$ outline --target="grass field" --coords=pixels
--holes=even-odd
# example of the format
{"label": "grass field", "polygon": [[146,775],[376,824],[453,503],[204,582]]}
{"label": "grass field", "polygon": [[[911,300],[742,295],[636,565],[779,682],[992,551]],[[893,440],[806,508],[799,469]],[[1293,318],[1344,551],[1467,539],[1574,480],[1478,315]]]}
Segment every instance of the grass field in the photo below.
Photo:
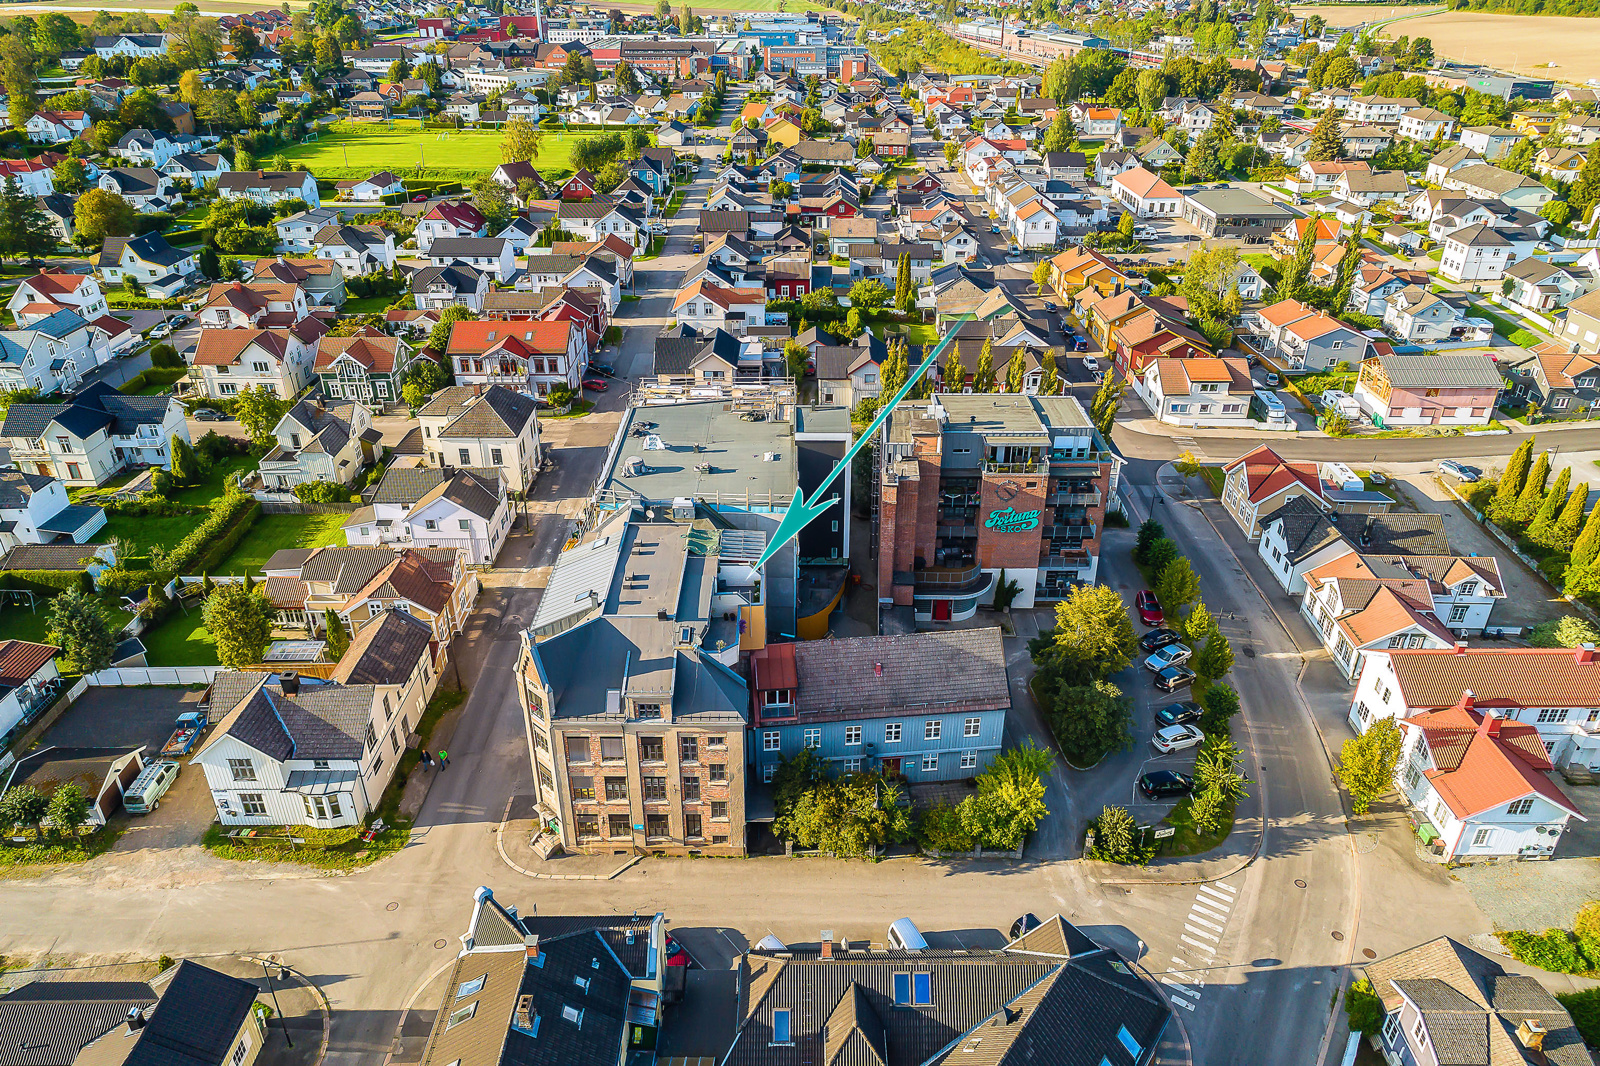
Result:
{"label": "grass field", "polygon": [[[47,11],[58,11],[78,22],[86,24],[93,21],[96,13],[102,10],[114,12],[143,12],[153,15],[159,22],[171,15],[174,5],[152,6],[145,0],[101,0],[92,7],[83,5],[81,0],[70,0],[64,3],[41,2],[7,5],[7,15],[35,14]],[[261,9],[263,4],[249,0],[206,0],[199,13],[204,16],[218,16],[251,12]],[[290,9],[311,7],[309,0],[289,0]]]}
{"label": "grass field", "polygon": [[223,563],[217,573],[230,575],[259,574],[268,559],[278,550],[293,548],[310,548],[343,543],[342,524],[347,515],[341,514],[321,515],[264,515],[258,518],[250,531]]}
{"label": "grass field", "polygon": [[[364,177],[377,170],[390,169],[402,177],[440,177],[470,180],[493,170],[502,160],[500,152],[501,134],[498,130],[424,131],[407,121],[391,127],[374,124],[337,123],[326,128],[317,140],[272,153],[281,154],[291,164],[303,164],[319,177],[340,179]],[[548,132],[542,143],[536,166],[545,178],[562,177],[572,174],[571,147],[580,139],[599,134]]]}
{"label": "grass field", "polygon": [[[1578,84],[1600,75],[1600,18],[1501,14],[1441,9],[1436,13],[1396,22],[1384,31],[1387,36],[1429,37],[1437,57],[1497,67]],[[1335,26],[1388,19],[1424,11],[1427,7],[1402,7],[1376,5],[1294,6],[1296,14],[1319,14]]]}
{"label": "grass field", "polygon": [[191,605],[186,612],[178,609],[159,626],[142,634],[140,638],[147,650],[147,665],[165,667],[219,665],[215,641],[203,625],[200,605]]}

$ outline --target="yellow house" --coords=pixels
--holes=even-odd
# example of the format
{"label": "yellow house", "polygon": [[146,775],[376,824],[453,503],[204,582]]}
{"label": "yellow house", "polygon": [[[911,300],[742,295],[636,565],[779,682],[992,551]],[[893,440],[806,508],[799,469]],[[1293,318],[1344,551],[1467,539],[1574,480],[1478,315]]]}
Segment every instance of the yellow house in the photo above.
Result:
{"label": "yellow house", "polygon": [[1544,112],[1523,112],[1513,116],[1510,124],[1512,129],[1533,136],[1542,137],[1549,133],[1558,116],[1552,113]]}
{"label": "yellow house", "polygon": [[1073,293],[1085,287],[1091,288],[1102,295],[1108,295],[1119,285],[1127,286],[1133,284],[1132,279],[1117,268],[1111,260],[1096,252],[1072,247],[1051,259],[1051,283],[1057,295],[1064,300],[1071,299]]}
{"label": "yellow house", "polygon": [[787,147],[793,147],[801,141],[803,135],[800,127],[790,120],[781,116],[770,120],[764,126],[769,139],[769,143],[775,143]]}

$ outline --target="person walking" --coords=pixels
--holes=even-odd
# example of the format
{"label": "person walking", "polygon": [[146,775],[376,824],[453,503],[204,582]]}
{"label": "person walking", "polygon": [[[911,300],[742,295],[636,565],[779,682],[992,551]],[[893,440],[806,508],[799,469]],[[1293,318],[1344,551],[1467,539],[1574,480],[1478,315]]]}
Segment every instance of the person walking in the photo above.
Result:
{"label": "person walking", "polygon": [[438,754],[439,764],[441,770],[448,767],[449,763],[449,756],[447,750],[441,749]]}
{"label": "person walking", "polygon": [[424,768],[431,768],[432,764],[432,757],[426,749],[421,749],[420,754],[420,761]]}

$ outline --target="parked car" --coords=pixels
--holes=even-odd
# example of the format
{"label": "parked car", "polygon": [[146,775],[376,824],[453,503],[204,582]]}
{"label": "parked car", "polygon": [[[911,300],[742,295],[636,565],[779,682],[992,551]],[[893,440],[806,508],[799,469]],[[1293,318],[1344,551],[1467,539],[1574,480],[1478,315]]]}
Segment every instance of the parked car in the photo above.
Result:
{"label": "parked car", "polygon": [[1001,232],[1001,228],[997,221],[991,225],[991,233],[995,234],[999,234]]}
{"label": "parked car", "polygon": [[1082,361],[1084,368],[1092,373],[1098,372],[1100,368],[1098,361],[1093,355],[1085,355]]}
{"label": "parked car", "polygon": [[1053,313],[1058,312],[1058,307],[1053,301],[1044,301],[1042,304],[1043,308],[1046,312]]}
{"label": "parked car", "polygon": [[131,814],[148,814],[157,809],[161,798],[176,780],[180,771],[180,763],[170,759],[160,759],[147,764],[123,795],[123,806]]}
{"label": "parked car", "polygon": [[1074,334],[1071,339],[1074,352],[1079,353],[1083,353],[1088,351],[1088,341],[1085,337]]}
{"label": "parked car", "polygon": [[1014,941],[1042,924],[1033,913],[1029,912],[1019,916],[1010,926],[1010,939]]}
{"label": "parked car", "polygon": [[189,753],[208,727],[208,718],[200,712],[187,712],[176,717],[174,730],[161,750],[160,755],[166,758],[176,758]]}
{"label": "parked car", "polygon": [[601,375],[614,378],[618,376],[616,369],[609,364],[601,362],[590,362],[589,369],[594,372]]}
{"label": "parked car", "polygon": [[1535,244],[1535,250],[1539,252],[1549,253],[1555,251],[1555,247],[1551,242],[1545,241],[1540,241]]}
{"label": "parked car", "polygon": [[1181,634],[1171,628],[1158,628],[1146,633],[1139,641],[1140,648],[1147,653],[1155,651],[1182,640]]}
{"label": "parked car", "polygon": [[1162,609],[1153,592],[1149,590],[1142,590],[1136,596],[1135,605],[1140,621],[1147,626],[1160,626],[1164,620],[1164,615]]}
{"label": "parked car", "polygon": [[1451,475],[1464,482],[1475,482],[1481,478],[1481,470],[1452,459],[1439,460],[1437,468],[1440,473]]}
{"label": "parked car", "polygon": [[1195,672],[1186,666],[1171,666],[1155,675],[1155,683],[1157,687],[1167,692],[1172,692],[1184,685],[1191,683],[1195,678]]}
{"label": "parked car", "polygon": [[228,416],[209,408],[199,408],[193,412],[192,417],[198,421],[224,421],[228,420]]}
{"label": "parked car", "polygon": [[1278,388],[1281,384],[1281,378],[1276,372],[1268,372],[1265,376],[1264,380],[1267,387],[1272,388]]}
{"label": "parked car", "polygon": [[1138,780],[1138,787],[1145,797],[1152,800],[1188,796],[1193,791],[1193,779],[1187,775],[1169,770],[1158,770],[1142,774]]}
{"label": "parked car", "polygon": [[1144,667],[1154,673],[1159,674],[1170,667],[1174,667],[1187,661],[1192,657],[1192,652],[1188,646],[1180,642],[1170,644],[1151,655],[1144,661]]}
{"label": "parked car", "polygon": [[603,392],[608,389],[608,385],[603,379],[597,378],[584,378],[582,381],[583,388],[594,391]]}
{"label": "parked car", "polygon": [[1388,477],[1383,473],[1376,471],[1372,471],[1367,475],[1367,480],[1370,485],[1381,486],[1389,483]]}
{"label": "parked car", "polygon": [[667,965],[673,966],[690,967],[691,959],[681,944],[669,935],[666,938],[666,949]]}
{"label": "parked car", "polygon": [[150,333],[150,337],[155,338],[164,338],[170,335],[173,331],[173,327],[169,322],[163,321],[155,326]]}
{"label": "parked car", "polygon": [[1158,707],[1153,714],[1158,727],[1198,723],[1203,712],[1201,705],[1190,700]]}
{"label": "parked car", "polygon": [[1185,724],[1167,727],[1157,731],[1151,742],[1153,747],[1164,753],[1170,753],[1197,746],[1204,741],[1204,733],[1194,725]]}

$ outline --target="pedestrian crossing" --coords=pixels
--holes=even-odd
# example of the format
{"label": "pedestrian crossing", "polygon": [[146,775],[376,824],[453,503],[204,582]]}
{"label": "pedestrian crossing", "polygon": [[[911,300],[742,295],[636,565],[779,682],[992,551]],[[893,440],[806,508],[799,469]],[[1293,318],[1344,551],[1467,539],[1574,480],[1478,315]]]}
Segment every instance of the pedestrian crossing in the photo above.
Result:
{"label": "pedestrian crossing", "polygon": [[1182,954],[1172,956],[1168,970],[1158,978],[1167,987],[1172,1004],[1193,1013],[1204,989],[1207,970],[1215,965],[1219,950],[1236,897],[1237,889],[1220,881],[1200,886],[1178,939],[1181,946],[1175,949]]}

